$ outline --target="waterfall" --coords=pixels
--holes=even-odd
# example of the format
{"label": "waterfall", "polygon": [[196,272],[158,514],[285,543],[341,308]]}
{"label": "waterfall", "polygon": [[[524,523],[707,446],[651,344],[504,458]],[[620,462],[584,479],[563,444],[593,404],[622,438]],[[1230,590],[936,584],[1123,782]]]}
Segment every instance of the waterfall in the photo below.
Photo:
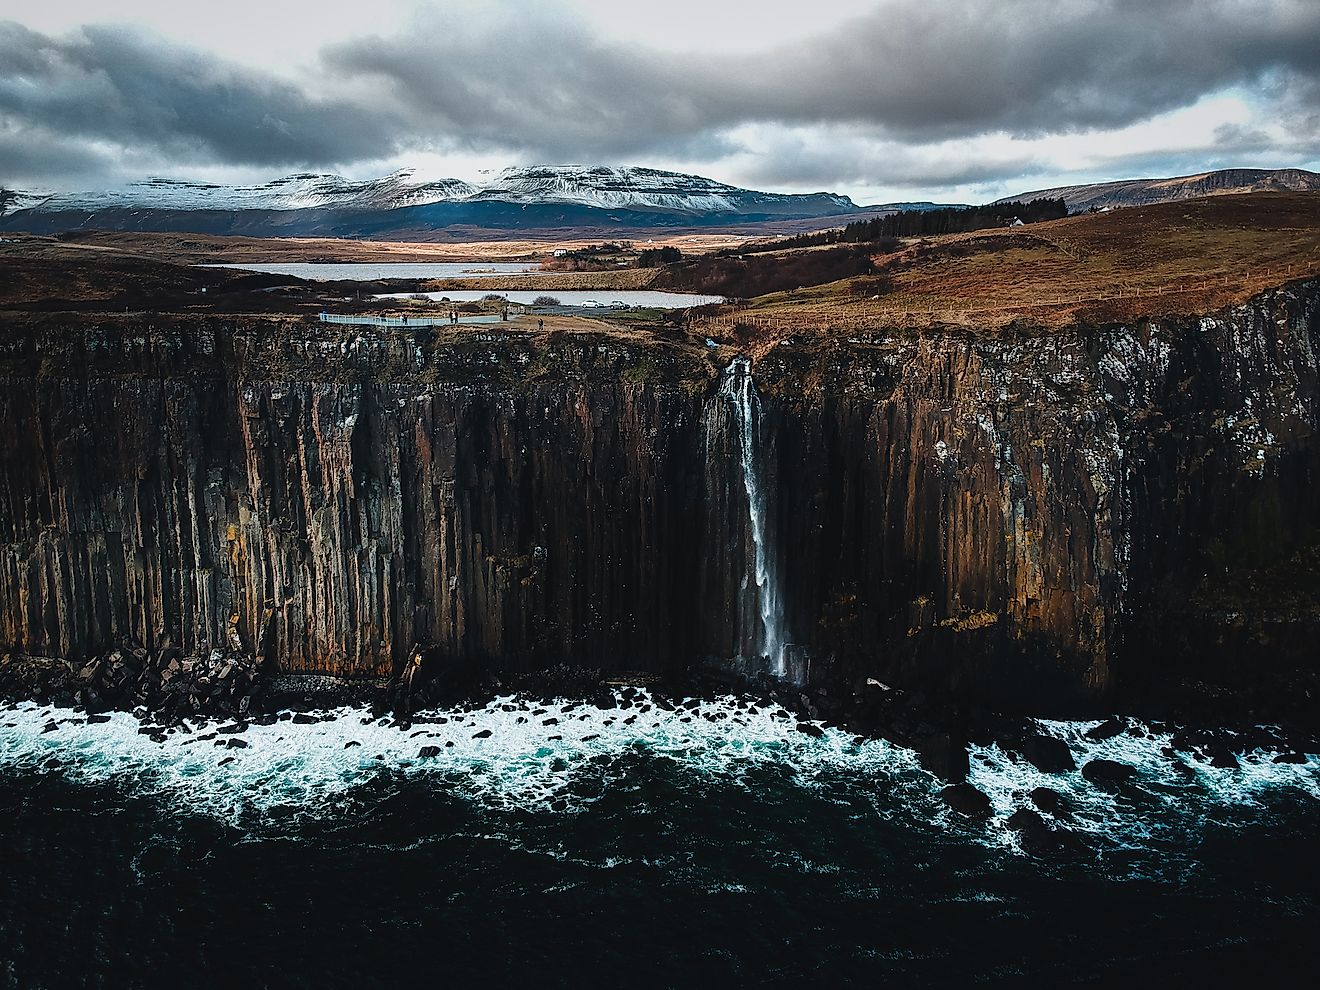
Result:
{"label": "waterfall", "polygon": [[759,435],[759,401],[753,381],[749,359],[740,355],[732,361],[726,371],[720,394],[733,410],[735,432],[752,538],[753,568],[748,577],[753,582],[758,622],[758,633],[753,642],[742,644],[751,657],[768,657],[772,674],[781,678],[786,675],[785,644],[779,594],[768,530],[766,493],[761,481],[758,453]]}

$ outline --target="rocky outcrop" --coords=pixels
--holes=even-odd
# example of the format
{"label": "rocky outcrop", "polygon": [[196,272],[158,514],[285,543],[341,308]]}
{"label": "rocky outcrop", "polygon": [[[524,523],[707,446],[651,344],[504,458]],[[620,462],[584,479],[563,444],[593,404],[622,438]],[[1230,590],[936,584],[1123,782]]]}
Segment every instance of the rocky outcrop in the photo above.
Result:
{"label": "rocky outcrop", "polygon": [[[720,382],[735,351],[677,337],[334,329],[302,321],[126,317],[89,323],[54,317],[4,328],[0,348],[0,650],[86,661],[129,643],[155,652],[167,641],[187,655],[237,651],[279,672],[390,676],[415,654],[427,664],[527,671],[562,663],[650,672],[749,652],[747,575],[755,554],[733,416]],[[1235,677],[1233,630],[1268,630],[1259,652],[1272,686],[1314,684],[1315,603],[1294,594],[1277,616],[1262,591],[1243,620],[1222,588],[1282,566],[1317,537],[1317,284],[1281,289],[1209,318],[1061,331],[830,334],[781,340],[756,360],[758,468],[790,672],[805,684],[851,688],[869,678],[1033,706],[1083,704],[1119,687]]]}

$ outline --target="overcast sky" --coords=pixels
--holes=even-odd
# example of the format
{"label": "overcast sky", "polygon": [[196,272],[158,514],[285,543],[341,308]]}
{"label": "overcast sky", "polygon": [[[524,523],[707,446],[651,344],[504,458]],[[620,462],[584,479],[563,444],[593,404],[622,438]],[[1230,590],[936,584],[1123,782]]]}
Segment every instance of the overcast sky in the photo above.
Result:
{"label": "overcast sky", "polygon": [[477,178],[480,170],[532,163],[634,164],[676,169],[765,190],[843,192],[862,202],[922,199],[974,202],[1048,185],[1113,178],[1181,174],[1230,165],[1320,168],[1320,0],[655,0],[442,0],[227,0],[202,4],[167,0],[0,0],[0,185],[38,189],[99,189],[150,175],[251,182],[310,168],[363,178],[410,165],[425,177]]}

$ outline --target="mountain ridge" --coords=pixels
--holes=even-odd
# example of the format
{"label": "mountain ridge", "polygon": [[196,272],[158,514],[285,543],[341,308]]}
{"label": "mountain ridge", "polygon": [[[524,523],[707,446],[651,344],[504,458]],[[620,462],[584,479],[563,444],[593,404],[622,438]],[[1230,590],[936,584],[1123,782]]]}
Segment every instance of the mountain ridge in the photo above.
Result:
{"label": "mountain ridge", "polygon": [[1001,198],[996,203],[1044,198],[1062,198],[1073,212],[1094,208],[1138,206],[1218,195],[1271,191],[1320,191],[1320,174],[1297,168],[1270,169],[1231,168],[1201,172],[1183,176],[1129,179],[1063,186],[1035,190]]}
{"label": "mountain ridge", "polygon": [[41,194],[12,190],[0,208],[0,227],[50,233],[71,229],[190,230],[206,233],[268,232],[355,235],[479,223],[510,229],[571,224],[594,225],[671,226],[844,215],[860,212],[850,198],[830,193],[793,194],[760,192],[693,175],[648,168],[569,165],[502,168],[473,183],[458,179],[415,181],[407,168],[376,179],[354,180],[331,174],[303,172],[254,185],[228,185],[155,177],[106,191]]}

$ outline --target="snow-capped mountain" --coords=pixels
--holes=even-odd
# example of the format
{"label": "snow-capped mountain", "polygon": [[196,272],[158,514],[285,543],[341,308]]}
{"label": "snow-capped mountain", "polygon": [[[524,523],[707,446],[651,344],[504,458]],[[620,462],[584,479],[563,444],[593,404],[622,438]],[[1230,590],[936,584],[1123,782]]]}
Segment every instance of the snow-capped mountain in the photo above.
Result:
{"label": "snow-capped mountain", "polygon": [[476,192],[476,188],[456,178],[418,184],[412,181],[413,170],[403,169],[381,178],[357,181],[330,174],[298,173],[258,185],[225,185],[152,177],[121,188],[103,191],[50,194],[29,207],[48,212],[59,210],[146,209],[183,210],[263,210],[282,211],[304,209],[389,209],[464,198]]}
{"label": "snow-capped mountain", "polygon": [[51,194],[11,193],[7,203],[0,203],[0,227],[48,232],[81,228],[193,231],[215,233],[300,233],[352,234],[434,230],[455,224],[507,228],[586,226],[676,226],[843,215],[858,210],[848,197],[829,194],[779,194],[744,189],[697,176],[652,169],[569,165],[506,168],[472,183],[457,179],[416,181],[410,169],[362,182],[328,174],[300,173],[257,185],[227,185],[154,178],[107,191]]}
{"label": "snow-capped mountain", "polygon": [[468,197],[472,201],[522,203],[561,203],[609,209],[647,209],[707,213],[731,213],[750,212],[750,207],[777,204],[796,205],[809,198],[822,197],[838,214],[854,210],[855,206],[848,197],[822,193],[809,196],[755,192],[698,176],[647,168],[569,165],[543,166],[505,168],[480,183],[478,189]]}

